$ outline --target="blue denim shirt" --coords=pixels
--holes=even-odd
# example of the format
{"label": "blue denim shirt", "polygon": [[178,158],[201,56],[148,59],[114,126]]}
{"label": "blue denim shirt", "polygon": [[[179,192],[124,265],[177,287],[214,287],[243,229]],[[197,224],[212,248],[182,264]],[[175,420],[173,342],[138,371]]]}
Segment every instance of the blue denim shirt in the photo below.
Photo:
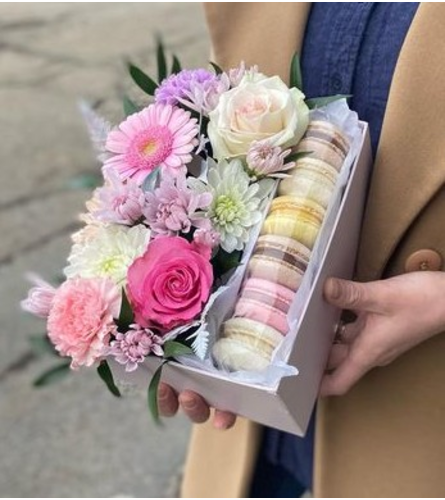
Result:
{"label": "blue denim shirt", "polygon": [[[303,80],[303,89],[307,97],[314,97],[338,94],[351,94],[350,107],[356,111],[361,119],[369,123],[373,153],[375,154],[378,144],[392,77],[398,56],[407,32],[417,8],[418,3],[348,3],[313,3],[307,25],[301,57]],[[274,429],[266,429],[260,454],[260,461],[264,460],[286,471],[305,488],[311,489],[312,483],[314,425],[312,420],[307,434],[304,439]]]}

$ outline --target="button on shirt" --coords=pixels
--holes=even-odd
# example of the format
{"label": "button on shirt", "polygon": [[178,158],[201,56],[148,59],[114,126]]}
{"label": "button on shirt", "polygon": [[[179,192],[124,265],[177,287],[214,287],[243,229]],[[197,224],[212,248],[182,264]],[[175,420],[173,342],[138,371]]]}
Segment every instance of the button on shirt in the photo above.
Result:
{"label": "button on shirt", "polygon": [[407,32],[417,8],[418,3],[313,3],[306,29],[301,59],[304,82],[304,91],[307,97],[314,97],[338,94],[353,95],[349,100],[350,107],[358,112],[359,118],[369,123],[373,150],[375,154],[379,138],[391,81],[398,56]]}
{"label": "button on shirt", "polygon": [[[391,81],[400,50],[418,5],[417,3],[347,3],[313,3],[307,25],[301,58],[303,79],[303,89],[307,97],[316,97],[337,94],[351,94],[349,101],[350,107],[356,111],[361,119],[369,123],[372,147],[374,156],[377,148]],[[304,439],[274,429],[266,429],[259,460],[265,459],[275,465],[283,468],[305,487],[310,489],[312,485],[312,473],[314,426],[312,419],[307,435]]]}

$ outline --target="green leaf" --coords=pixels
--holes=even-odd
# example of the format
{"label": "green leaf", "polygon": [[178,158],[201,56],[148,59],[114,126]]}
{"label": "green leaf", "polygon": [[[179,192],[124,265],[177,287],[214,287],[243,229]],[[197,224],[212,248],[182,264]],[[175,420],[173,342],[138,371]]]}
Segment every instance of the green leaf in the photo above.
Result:
{"label": "green leaf", "polygon": [[128,116],[133,114],[139,111],[140,110],[139,108],[128,96],[124,95],[123,98],[123,107],[125,116]]}
{"label": "green leaf", "polygon": [[133,323],[134,315],[129,301],[124,288],[122,290],[122,299],[121,308],[119,316],[117,323],[118,323],[119,329],[126,329],[129,325]]}
{"label": "green leaf", "polygon": [[103,180],[99,174],[91,173],[83,173],[68,180],[67,185],[68,189],[94,189],[100,185]]}
{"label": "green leaf", "polygon": [[158,389],[161,378],[163,366],[169,361],[165,360],[162,363],[155,372],[150,382],[147,395],[148,399],[148,404],[149,410],[152,416],[155,423],[159,425],[160,424],[158,402]]}
{"label": "green leaf", "polygon": [[172,74],[176,74],[179,73],[182,69],[180,62],[176,55],[173,55],[173,61],[171,71]]}
{"label": "green leaf", "polygon": [[40,354],[50,354],[55,356],[60,357],[59,353],[56,350],[46,334],[40,335],[33,335],[29,337],[29,341],[32,349],[35,353]]}
{"label": "green leaf", "polygon": [[158,82],[161,83],[167,76],[167,67],[165,53],[161,38],[158,38],[157,43],[157,56],[158,78]]}
{"label": "green leaf", "polygon": [[144,192],[151,192],[155,190],[158,186],[160,181],[160,167],[158,167],[152,171],[144,180],[141,187]]}
{"label": "green leaf", "polygon": [[211,61],[209,63],[213,68],[216,74],[218,75],[223,73],[223,70],[215,63]]}
{"label": "green leaf", "polygon": [[211,263],[214,269],[215,275],[216,277],[220,277],[229,271],[235,268],[239,265],[241,258],[242,251],[234,251],[229,253],[220,248],[216,255],[212,260]]}
{"label": "green leaf", "polygon": [[118,397],[122,396],[118,388],[115,384],[111,370],[106,360],[100,362],[100,364],[97,369],[97,373],[104,382],[109,390],[114,396]]}
{"label": "green leaf", "polygon": [[128,68],[131,76],[135,83],[146,93],[151,96],[153,96],[157,87],[158,87],[157,83],[140,69],[136,66],[131,63],[128,63]]}
{"label": "green leaf", "polygon": [[295,153],[294,153],[290,155],[285,158],[285,163],[296,161],[307,156],[310,156],[314,153],[311,151],[303,151]]}
{"label": "green leaf", "polygon": [[60,285],[64,283],[67,279],[65,275],[61,272],[53,276],[52,280],[55,284]]}
{"label": "green leaf", "polygon": [[164,356],[166,358],[171,358],[183,355],[189,354],[193,354],[193,350],[188,346],[176,341],[167,341],[163,344]]}
{"label": "green leaf", "polygon": [[341,99],[347,99],[351,97],[352,97],[352,95],[340,94],[336,94],[338,95],[323,97],[308,99],[305,101],[307,106],[310,108],[308,109],[314,109],[318,108],[323,107],[331,103]]}
{"label": "green leaf", "polygon": [[298,89],[302,91],[303,89],[303,82],[300,61],[299,56],[296,52],[293,57],[291,62],[290,77],[290,86]]}
{"label": "green leaf", "polygon": [[33,385],[36,387],[42,387],[56,382],[60,380],[70,373],[70,362],[64,362],[64,363],[56,366],[48,370],[41,374],[38,378],[34,380]]}

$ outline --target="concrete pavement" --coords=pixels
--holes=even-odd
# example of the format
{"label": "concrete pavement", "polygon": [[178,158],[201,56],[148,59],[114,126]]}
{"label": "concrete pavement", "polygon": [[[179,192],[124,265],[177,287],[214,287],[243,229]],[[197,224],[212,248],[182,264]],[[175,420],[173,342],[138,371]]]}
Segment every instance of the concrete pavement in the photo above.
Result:
{"label": "concrete pavement", "polygon": [[109,394],[93,371],[84,370],[53,386],[38,390],[31,388],[33,377],[52,364],[49,358],[36,359],[30,353],[28,335],[43,332],[43,323],[20,313],[18,305],[29,287],[22,277],[26,271],[35,270],[50,280],[63,267],[70,247],[69,236],[76,226],[76,214],[81,211],[89,192],[63,190],[70,178],[82,172],[94,172],[98,167],[76,104],[81,97],[100,104],[100,112],[113,122],[123,118],[119,97],[125,89],[136,101],[144,98],[131,83],[122,63],[128,57],[149,71],[154,69],[154,35],[161,32],[167,46],[175,51],[187,68],[207,64],[208,41],[200,3],[110,3],[58,4],[2,3],[0,8],[0,352],[0,496],[5,497],[156,497],[175,496],[190,429],[188,422],[181,417],[167,421],[163,429],[155,428],[148,415],[144,394],[131,394],[123,400],[116,400]]}

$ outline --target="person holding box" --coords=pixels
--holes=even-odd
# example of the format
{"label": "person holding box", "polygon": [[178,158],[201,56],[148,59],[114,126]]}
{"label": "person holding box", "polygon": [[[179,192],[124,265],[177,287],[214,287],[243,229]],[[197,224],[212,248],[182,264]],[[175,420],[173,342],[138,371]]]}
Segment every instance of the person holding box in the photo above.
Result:
{"label": "person holding box", "polygon": [[[445,279],[443,260],[445,253],[445,99],[443,89],[445,78],[445,6],[441,4],[363,3],[319,4],[295,3],[210,3],[205,5],[215,61],[224,68],[235,66],[243,59],[248,65],[257,64],[267,73],[287,78],[289,61],[295,51],[302,53],[304,90],[308,97],[333,93],[352,94],[350,104],[370,126],[375,161],[363,224],[354,282],[329,278],[324,287],[327,302],[355,313],[355,319],[339,328],[321,387],[315,426],[314,477],[311,483],[311,431],[304,441],[256,425],[217,409],[210,423],[195,428],[186,466],[182,495],[186,497],[242,497],[250,494],[255,471],[265,466],[257,458],[258,454],[274,464],[269,470],[293,476],[294,484],[313,488],[314,497],[444,497],[443,473],[445,405]],[[194,422],[204,422],[210,417],[210,408],[198,395],[188,392],[177,395],[165,384],[159,391],[159,405],[163,415],[173,415],[180,405]],[[213,428],[233,428],[223,433]],[[299,496],[296,485],[292,496]],[[262,496],[274,496],[269,490]]]}

